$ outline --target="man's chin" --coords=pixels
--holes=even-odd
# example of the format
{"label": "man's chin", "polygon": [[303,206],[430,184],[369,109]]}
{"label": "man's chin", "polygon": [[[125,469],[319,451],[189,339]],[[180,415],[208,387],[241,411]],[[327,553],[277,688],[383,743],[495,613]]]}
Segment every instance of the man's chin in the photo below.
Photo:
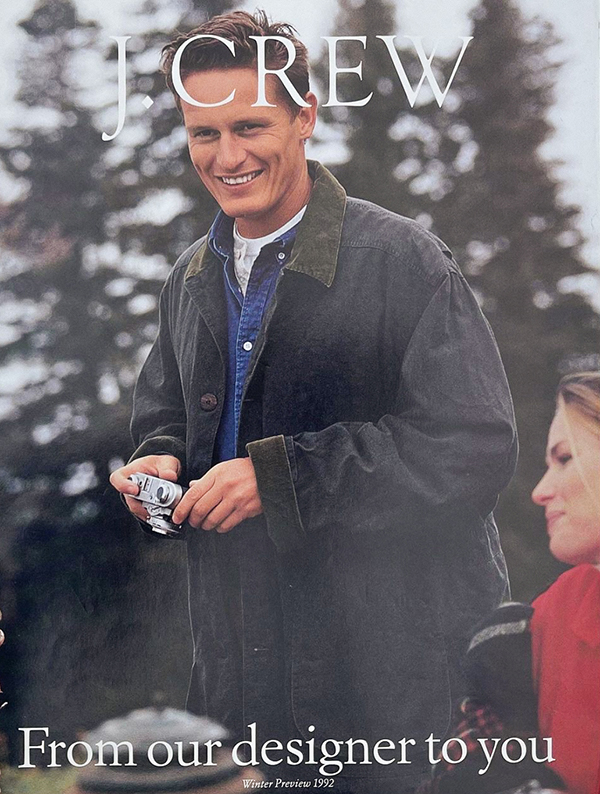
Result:
{"label": "man's chin", "polygon": [[240,219],[251,221],[255,219],[260,219],[264,214],[261,210],[260,206],[253,205],[243,201],[230,201],[232,200],[220,203],[220,207],[225,214],[236,219]]}

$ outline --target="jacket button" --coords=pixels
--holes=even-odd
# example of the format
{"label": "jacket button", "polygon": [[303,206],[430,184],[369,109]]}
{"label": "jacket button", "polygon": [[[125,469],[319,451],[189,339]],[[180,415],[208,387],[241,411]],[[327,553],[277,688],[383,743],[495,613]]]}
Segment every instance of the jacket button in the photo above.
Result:
{"label": "jacket button", "polygon": [[200,405],[203,411],[213,411],[217,406],[218,400],[215,394],[210,393],[206,393],[200,397]]}

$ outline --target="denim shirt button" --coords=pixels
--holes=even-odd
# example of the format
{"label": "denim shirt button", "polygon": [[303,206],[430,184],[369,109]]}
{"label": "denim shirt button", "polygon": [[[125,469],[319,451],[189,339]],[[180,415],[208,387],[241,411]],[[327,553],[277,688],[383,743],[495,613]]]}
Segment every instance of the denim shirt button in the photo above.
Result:
{"label": "denim shirt button", "polygon": [[201,396],[200,401],[200,405],[202,410],[207,411],[213,411],[216,407],[218,403],[218,400],[215,394],[210,393],[206,393]]}
{"label": "denim shirt button", "polygon": [[279,260],[281,260],[285,259],[285,255],[286,256],[284,252],[281,252],[277,254]]}
{"label": "denim shirt button", "polygon": [[251,351],[253,347],[253,343],[250,341],[245,341],[242,346],[245,351]]}

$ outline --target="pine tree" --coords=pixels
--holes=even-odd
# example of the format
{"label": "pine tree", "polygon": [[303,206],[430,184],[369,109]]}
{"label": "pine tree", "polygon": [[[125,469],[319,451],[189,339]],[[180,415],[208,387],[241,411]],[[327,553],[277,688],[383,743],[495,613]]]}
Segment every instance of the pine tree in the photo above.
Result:
{"label": "pine tree", "polygon": [[[105,184],[112,205],[118,212],[111,230],[115,241],[121,250],[135,250],[143,256],[153,257],[158,251],[171,266],[181,252],[192,242],[206,232],[219,208],[201,184],[189,160],[185,129],[163,75],[158,70],[161,50],[171,37],[165,31],[148,26],[143,33],[133,36],[127,44],[129,72],[128,81],[129,87],[128,114],[124,130],[109,146],[112,165],[107,172]],[[233,4],[228,0],[185,0],[179,4],[180,18],[173,26],[174,30],[188,31],[212,16],[227,11]],[[171,9],[164,0],[147,0],[139,11],[137,27],[160,17],[160,12]],[[121,141],[133,132],[136,139],[135,147]],[[153,101],[148,109],[143,103],[147,96]],[[117,57],[115,47],[110,57]]]}
{"label": "pine tree", "polygon": [[[64,519],[65,506],[56,496],[77,487],[67,482],[76,465],[101,451],[99,462],[104,464],[121,449],[126,428],[124,414],[115,422],[119,377],[126,385],[132,374],[115,336],[123,330],[123,318],[109,299],[114,272],[99,272],[90,260],[90,248],[105,240],[104,221],[109,210],[103,188],[102,144],[90,110],[81,105],[73,76],[80,67],[82,53],[91,54],[98,34],[93,24],[81,24],[70,1],[52,0],[41,4],[22,26],[31,38],[21,70],[22,87],[18,97],[23,109],[24,124],[0,152],[5,168],[26,185],[23,196],[6,209],[7,230],[2,241],[24,264],[16,274],[4,281],[4,311],[10,316],[13,341],[3,347],[2,356],[5,375],[22,371],[26,386],[6,406],[4,432],[14,439],[11,464],[12,487],[31,491],[31,482],[42,475],[37,498],[27,497],[30,517],[55,515]],[[79,510],[93,514],[97,509],[79,503]],[[88,471],[88,480],[92,483],[100,471]],[[98,431],[106,438],[102,446],[97,441]]]}
{"label": "pine tree", "polygon": [[[89,74],[108,75],[103,50],[108,40],[93,23],[82,23],[71,0],[41,0],[22,27],[30,35],[20,69],[22,122],[0,149],[1,164],[23,186],[19,198],[2,208],[5,230],[0,241],[4,275],[0,295],[0,318],[2,322],[0,432],[11,453],[0,472],[5,554],[2,570],[5,600],[15,625],[10,626],[13,680],[2,677],[13,708],[2,713],[10,731],[23,724],[47,725],[67,737],[107,716],[148,702],[159,685],[175,705],[183,704],[190,657],[185,601],[185,571],[180,544],[154,543],[137,530],[107,483],[109,470],[132,451],[128,430],[132,383],[156,330],[157,294],[176,256],[206,229],[212,209],[189,165],[180,121],[158,71],[159,48],[168,40],[153,29],[154,15],[168,4],[147,5],[140,20],[149,33],[134,37],[129,66],[132,114],[120,138],[109,144],[100,135],[112,122],[112,109],[96,110],[98,81]],[[221,4],[184,1],[179,6],[182,16],[172,27],[185,30],[220,9]],[[149,115],[139,101],[148,93],[156,100]]]}
{"label": "pine tree", "polygon": [[517,597],[530,598],[558,573],[559,567],[549,556],[542,512],[531,504],[530,492],[543,472],[545,440],[554,409],[554,394],[559,377],[568,369],[592,366],[599,319],[583,298],[560,290],[562,278],[587,272],[580,254],[581,236],[576,227],[577,209],[563,204],[554,164],[545,160],[539,149],[553,132],[547,117],[553,94],[557,64],[552,61],[552,48],[557,42],[549,24],[537,19],[525,20],[513,0],[483,0],[472,12],[474,36],[454,86],[460,101],[455,125],[472,166],[465,169],[449,164],[453,189],[439,202],[435,212],[435,228],[453,250],[478,295],[495,332],[513,392],[520,436],[520,463],[516,477],[502,500],[497,513]]}
{"label": "pine tree", "polygon": [[[428,168],[435,170],[433,162],[437,157],[441,137],[435,125],[439,109],[426,89],[421,91],[415,107],[411,107],[384,43],[377,36],[398,34],[394,5],[386,0],[366,0],[361,3],[341,0],[334,30],[343,32],[344,36],[366,36],[366,49],[358,42],[341,42],[337,44],[336,61],[342,67],[356,66],[362,60],[362,80],[356,75],[342,75],[337,77],[337,99],[343,102],[356,101],[372,94],[370,101],[363,106],[321,108],[322,118],[331,133],[338,134],[349,154],[343,163],[331,167],[349,194],[369,200],[403,215],[429,222],[424,213],[430,202],[429,191],[422,178]],[[412,86],[416,88],[423,70],[414,51],[401,36],[397,35],[395,45]],[[328,99],[328,53],[324,52],[315,72],[324,89],[323,96]],[[445,62],[437,57],[434,65],[444,66]]]}
{"label": "pine tree", "polygon": [[[336,30],[369,37],[366,53],[356,44],[345,65],[354,65],[363,57],[363,77],[340,77],[340,98],[353,99],[375,92],[365,107],[332,109],[327,120],[344,140],[349,153],[344,163],[333,169],[349,192],[420,221],[447,242],[474,289],[493,327],[512,387],[521,442],[520,466],[510,487],[501,497],[497,514],[516,596],[529,599],[561,570],[549,554],[542,514],[530,501],[530,492],[543,472],[545,438],[554,408],[554,393],[559,376],[569,369],[599,365],[593,355],[598,318],[583,298],[561,290],[562,279],[588,271],[580,256],[581,236],[576,227],[577,209],[563,205],[553,163],[545,161],[539,149],[553,132],[546,114],[551,103],[557,66],[550,57],[556,40],[549,25],[539,20],[525,21],[513,0],[484,0],[474,9],[472,37],[442,108],[423,94],[412,109],[402,94],[387,54],[374,34],[395,33],[392,9],[384,0],[367,0],[359,4],[341,0]],[[434,58],[440,87],[446,86],[457,57],[442,58]],[[398,52],[414,87],[423,68],[404,48]],[[322,64],[317,71],[322,80],[326,72]]]}

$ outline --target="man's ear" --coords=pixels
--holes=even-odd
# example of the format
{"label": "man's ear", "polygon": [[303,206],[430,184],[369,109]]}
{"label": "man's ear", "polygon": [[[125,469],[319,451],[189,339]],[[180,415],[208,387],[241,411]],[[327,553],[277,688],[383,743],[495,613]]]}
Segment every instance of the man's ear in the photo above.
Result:
{"label": "man's ear", "polygon": [[302,139],[306,141],[310,138],[314,130],[317,118],[317,109],[318,103],[316,95],[310,91],[304,96],[305,101],[309,103],[309,107],[301,106],[296,119],[299,123],[299,132]]}

